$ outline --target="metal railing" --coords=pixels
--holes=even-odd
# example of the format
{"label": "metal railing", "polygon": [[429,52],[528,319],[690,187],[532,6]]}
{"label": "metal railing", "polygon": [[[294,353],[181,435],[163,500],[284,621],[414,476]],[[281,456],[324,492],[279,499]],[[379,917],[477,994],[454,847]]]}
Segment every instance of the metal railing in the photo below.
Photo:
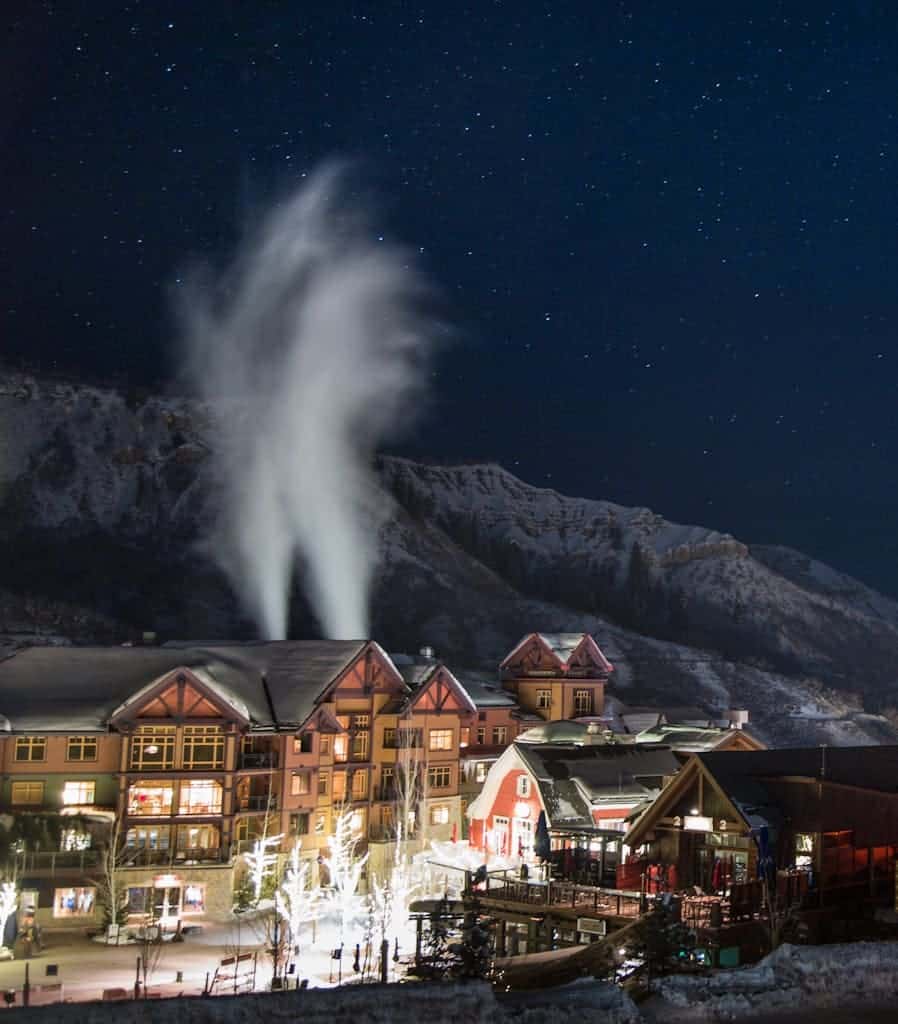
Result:
{"label": "metal railing", "polygon": [[174,849],[159,850],[139,849],[132,848],[126,851],[124,857],[124,866],[133,867],[166,865],[167,866],[190,863],[220,863],[229,860],[227,851],[216,848]]}
{"label": "metal railing", "polygon": [[278,805],[278,801],[275,795],[250,795],[238,799],[238,811],[272,811],[277,809]]}
{"label": "metal railing", "polygon": [[239,753],[237,765],[237,770],[264,769],[278,768],[278,752],[251,752]]}
{"label": "metal railing", "polygon": [[56,872],[62,870],[80,870],[96,867],[99,862],[100,854],[99,850],[90,849],[79,851],[64,851],[24,852],[17,855],[17,866],[21,872],[44,871]]}

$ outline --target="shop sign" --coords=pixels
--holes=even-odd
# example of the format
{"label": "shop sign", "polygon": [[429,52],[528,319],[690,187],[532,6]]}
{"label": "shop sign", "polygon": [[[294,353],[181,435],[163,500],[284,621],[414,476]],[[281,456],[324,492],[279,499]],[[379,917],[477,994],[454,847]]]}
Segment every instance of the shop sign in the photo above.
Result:
{"label": "shop sign", "polygon": [[687,815],[684,819],[684,828],[691,831],[710,832],[714,832],[714,822],[712,818],[707,816]]}

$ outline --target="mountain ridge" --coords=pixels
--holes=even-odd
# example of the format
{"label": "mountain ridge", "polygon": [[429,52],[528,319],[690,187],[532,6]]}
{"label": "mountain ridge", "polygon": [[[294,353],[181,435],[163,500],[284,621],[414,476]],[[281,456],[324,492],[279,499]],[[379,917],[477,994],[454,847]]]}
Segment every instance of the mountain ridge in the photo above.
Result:
{"label": "mountain ridge", "polygon": [[[651,510],[580,498],[526,484],[495,463],[438,465],[381,455],[376,467],[393,507],[380,536],[382,553],[372,596],[373,633],[395,651],[432,643],[451,665],[486,671],[524,634],[532,630],[588,630],[616,665],[611,691],[624,701],[749,707],[759,733],[776,742],[877,742],[897,736],[898,603],[819,561],[788,548],[749,544],[713,528],[672,523]],[[225,580],[208,556],[210,508],[218,487],[208,456],[217,443],[214,411],[186,397],[157,395],[127,397],[114,389],[0,373],[0,543],[8,571],[0,574],[0,631],[12,643],[59,640],[118,642],[145,628],[170,638],[249,638],[254,634]],[[315,618],[297,588],[291,615],[291,636],[316,636]]]}

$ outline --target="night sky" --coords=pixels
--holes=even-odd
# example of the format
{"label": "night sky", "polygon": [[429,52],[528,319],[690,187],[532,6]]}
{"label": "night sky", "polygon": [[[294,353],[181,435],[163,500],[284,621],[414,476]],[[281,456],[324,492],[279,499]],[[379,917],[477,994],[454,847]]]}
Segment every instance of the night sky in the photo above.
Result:
{"label": "night sky", "polygon": [[223,260],[258,212],[328,156],[357,159],[361,187],[380,198],[379,230],[412,246],[442,289],[457,338],[438,360],[433,406],[403,451],[440,458],[495,459],[531,483],[651,508],[670,518],[727,529],[748,542],[789,543],[897,594],[896,263],[898,204],[898,13],[890,3],[743,3],[480,2],[464,7],[446,3],[253,2],[38,3],[20,3],[0,44],[0,354],[9,364],[157,387],[176,371],[170,293],[193,257]]}

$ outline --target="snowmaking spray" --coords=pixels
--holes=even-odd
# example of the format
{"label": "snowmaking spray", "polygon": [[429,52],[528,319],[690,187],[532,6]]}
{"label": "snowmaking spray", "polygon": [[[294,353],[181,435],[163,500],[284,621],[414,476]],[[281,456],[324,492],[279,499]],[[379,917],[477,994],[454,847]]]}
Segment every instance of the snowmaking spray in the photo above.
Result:
{"label": "snowmaking spray", "polygon": [[421,396],[437,329],[424,310],[429,291],[407,252],[379,238],[358,205],[349,202],[344,171],[331,165],[316,173],[301,189],[272,211],[223,275],[194,274],[180,303],[186,327],[188,374],[218,416],[219,437],[213,459],[222,490],[210,547],[266,639],[286,638],[293,565],[300,560],[307,592],[326,637],[338,639],[363,639],[369,634],[368,593],[378,553],[378,531],[390,506],[370,467],[376,447],[396,434]]}

